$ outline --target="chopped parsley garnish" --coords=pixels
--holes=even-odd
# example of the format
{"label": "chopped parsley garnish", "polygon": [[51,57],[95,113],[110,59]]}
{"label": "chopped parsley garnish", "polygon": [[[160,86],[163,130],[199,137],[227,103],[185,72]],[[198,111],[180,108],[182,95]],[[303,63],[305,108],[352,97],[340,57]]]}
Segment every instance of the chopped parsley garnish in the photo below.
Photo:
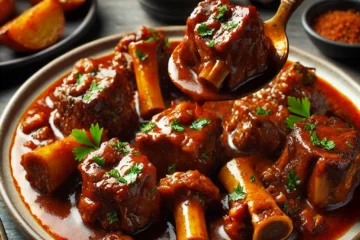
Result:
{"label": "chopped parsley garnish", "polygon": [[123,155],[125,156],[129,154],[130,153],[130,149],[126,148],[123,148],[122,151]]}
{"label": "chopped parsley garnish", "polygon": [[204,118],[199,118],[193,122],[192,123],[190,127],[192,129],[199,130],[206,126],[210,124],[212,122],[208,119]]}
{"label": "chopped parsley garnish", "polygon": [[255,182],[255,176],[253,174],[250,178],[250,182]]}
{"label": "chopped parsley garnish", "polygon": [[108,173],[107,171],[106,176],[109,176],[114,178],[118,181],[125,184],[130,184],[136,182],[136,180],[139,174],[141,173],[144,166],[141,162],[140,164],[136,164],[131,167],[128,173],[126,173],[122,178],[120,175],[119,171],[116,169],[111,169]]}
{"label": "chopped parsley garnish", "polygon": [[173,174],[176,170],[176,165],[174,164],[168,167],[168,174]]}
{"label": "chopped parsley garnish", "polygon": [[100,144],[103,131],[103,128],[100,128],[98,122],[96,125],[92,124],[91,125],[90,130],[91,140],[88,136],[87,132],[83,129],[82,130],[78,129],[73,129],[71,135],[80,143],[86,146],[87,147],[76,147],[73,151],[76,160],[78,161],[82,161],[88,154],[94,150],[95,150],[100,147]]}
{"label": "chopped parsley garnish", "polygon": [[77,84],[81,84],[81,79],[83,75],[84,74],[78,73],[76,74]]}
{"label": "chopped parsley garnish", "polygon": [[148,56],[141,51],[142,50],[136,49],[135,52],[136,56],[142,61],[145,61],[146,60]]}
{"label": "chopped parsley garnish", "polygon": [[351,145],[350,141],[346,141],[346,145],[351,148],[352,148],[352,143]]}
{"label": "chopped parsley garnish", "polygon": [[133,152],[133,155],[136,156],[140,156],[140,151],[137,150]]}
{"label": "chopped parsley garnish", "polygon": [[292,192],[296,190],[296,186],[300,185],[301,183],[300,179],[299,179],[294,170],[291,170],[287,176],[288,183],[286,187],[288,192]]}
{"label": "chopped parsley garnish", "polygon": [[170,46],[170,42],[169,39],[166,39],[165,44],[166,47],[168,48]]}
{"label": "chopped parsley garnish", "polygon": [[257,107],[256,110],[256,114],[258,115],[262,115],[266,116],[271,114],[272,112],[272,110],[266,110],[260,107]]}
{"label": "chopped parsley garnish", "polygon": [[98,82],[94,81],[93,81],[89,88],[84,96],[84,100],[86,101],[90,101],[91,98],[93,94],[101,93],[103,90],[103,89]]}
{"label": "chopped parsley garnish", "polygon": [[316,124],[310,123],[306,123],[304,127],[305,130],[309,132],[311,132],[316,128]]}
{"label": "chopped parsley garnish", "polygon": [[246,193],[245,193],[243,188],[240,184],[240,182],[234,189],[233,193],[229,194],[229,199],[233,201],[235,201],[242,200],[246,198]]}
{"label": "chopped parsley garnish", "polygon": [[208,158],[208,154],[205,152],[201,154],[201,158],[205,160],[209,159]]}
{"label": "chopped parsley garnish", "polygon": [[147,133],[154,129],[155,128],[155,124],[154,124],[150,122],[149,123],[143,124],[141,128],[141,132],[143,133]]}
{"label": "chopped parsley garnish", "polygon": [[318,146],[320,146],[326,150],[330,151],[331,150],[335,148],[335,143],[332,141],[328,141],[326,137],[324,138],[320,141],[318,137],[316,132],[314,132],[310,137],[310,139],[313,145]]}
{"label": "chopped parsley garnish", "polygon": [[223,18],[227,10],[228,9],[226,4],[225,4],[223,5],[222,5],[218,7],[217,8],[218,12],[219,12],[215,17],[215,19],[219,20]]}
{"label": "chopped parsley garnish", "polygon": [[103,157],[95,156],[93,158],[94,162],[98,164],[99,166],[104,167],[105,165],[105,159]]}
{"label": "chopped parsley garnish", "polygon": [[111,146],[117,151],[122,151],[124,147],[128,145],[128,143],[126,142],[117,141],[112,143],[111,142]]}
{"label": "chopped parsley garnish", "polygon": [[201,23],[197,29],[197,31],[201,37],[210,37],[212,36],[215,29],[208,29],[205,23],[202,23],[202,25]]}
{"label": "chopped parsley garnish", "polygon": [[144,41],[147,43],[155,41],[155,40],[154,36],[150,36],[149,38]]}
{"label": "chopped parsley garnish", "polygon": [[[285,120],[285,122],[288,128],[293,129],[295,123],[300,121],[304,119],[305,118],[309,118],[310,116],[310,110],[311,104],[309,100],[305,97],[301,99],[290,96],[289,95],[287,99],[288,103],[288,109],[292,114],[288,115],[290,116]],[[295,114],[297,115],[292,115]]]}
{"label": "chopped parsley garnish", "polygon": [[170,125],[172,129],[178,132],[182,132],[186,129],[185,128],[184,126],[180,124],[178,119],[174,119],[176,120],[172,121]]}
{"label": "chopped parsley garnish", "polygon": [[109,224],[112,224],[118,221],[119,221],[118,217],[116,212],[109,212],[108,214],[107,212],[107,217]]}
{"label": "chopped parsley garnish", "polygon": [[228,22],[226,26],[225,25],[225,30],[230,30],[237,27],[239,25],[236,23],[232,22]]}
{"label": "chopped parsley garnish", "polygon": [[211,48],[215,46],[215,44],[214,40],[212,40],[206,44],[210,47],[211,47]]}

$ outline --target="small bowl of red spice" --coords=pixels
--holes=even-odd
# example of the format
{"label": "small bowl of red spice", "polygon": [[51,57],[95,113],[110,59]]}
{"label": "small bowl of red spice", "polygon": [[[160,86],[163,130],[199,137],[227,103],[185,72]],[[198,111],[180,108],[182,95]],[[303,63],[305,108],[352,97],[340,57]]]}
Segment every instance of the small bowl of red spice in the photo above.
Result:
{"label": "small bowl of red spice", "polygon": [[359,57],[360,51],[360,0],[327,0],[325,1],[317,2],[308,7],[304,12],[302,18],[302,23],[306,32],[314,44],[326,55],[337,58],[346,58]]}

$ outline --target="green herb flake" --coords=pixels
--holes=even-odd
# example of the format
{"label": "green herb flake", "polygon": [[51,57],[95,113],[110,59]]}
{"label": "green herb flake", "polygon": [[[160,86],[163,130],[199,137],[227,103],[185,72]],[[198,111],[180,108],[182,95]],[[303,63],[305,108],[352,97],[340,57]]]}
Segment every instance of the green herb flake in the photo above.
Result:
{"label": "green herb flake", "polygon": [[140,156],[141,153],[139,152],[141,151],[135,150],[132,154],[135,156]]}
{"label": "green herb flake", "polygon": [[290,96],[288,96],[288,110],[292,113],[297,115],[289,115],[289,116],[285,121],[286,124],[288,128],[293,129],[295,123],[301,121],[305,118],[309,118],[311,116],[310,113],[311,102],[305,97],[301,99]]}
{"label": "green herb flake", "polygon": [[351,148],[353,147],[351,143],[349,142],[351,141],[346,141],[346,145]]}
{"label": "green herb flake", "polygon": [[218,13],[215,17],[215,19],[219,20],[222,19],[223,19],[223,16],[224,18],[226,12],[228,9],[226,4],[224,4],[222,5],[218,7],[217,6]]}
{"label": "green herb flake", "polygon": [[122,149],[122,152],[124,156],[126,156],[130,153],[130,149],[129,149],[125,147],[125,148]]}
{"label": "green herb flake", "polygon": [[204,38],[205,37],[210,37],[212,36],[215,29],[208,29],[205,23],[202,23],[202,25],[201,23],[197,29],[197,33],[198,32],[200,36]]}
{"label": "green herb flake", "polygon": [[136,164],[131,167],[129,171],[124,177],[125,181],[126,179],[127,184],[135,183],[138,176],[142,171],[144,166],[141,162],[140,164]]}
{"label": "green herb flake", "polygon": [[199,130],[206,126],[210,124],[212,122],[208,119],[204,118],[199,118],[193,122],[192,123],[190,127],[190,128],[195,130]]}
{"label": "green herb flake", "polygon": [[119,152],[124,150],[123,149],[129,144],[127,142],[115,141],[117,142],[112,142],[111,145],[114,149],[115,150]]}
{"label": "green herb flake", "polygon": [[105,159],[103,157],[95,156],[94,155],[93,159],[95,163],[102,167],[106,166],[105,165]]}
{"label": "green herb flake", "polygon": [[143,124],[141,128],[141,132],[143,133],[147,133],[154,129],[155,128],[155,124],[154,124],[150,122],[149,123]]}
{"label": "green herb flake", "polygon": [[147,43],[155,41],[155,40],[154,36],[150,36],[149,38],[144,41]]}
{"label": "green herb flake", "polygon": [[201,154],[201,158],[205,160],[208,160],[208,154],[205,152]]}
{"label": "green herb flake", "polygon": [[168,174],[173,174],[176,170],[176,165],[174,164],[168,167]]}
{"label": "green herb flake", "polygon": [[297,175],[296,174],[294,170],[291,170],[287,176],[288,185],[287,183],[286,187],[288,192],[290,193],[296,190],[296,187],[301,184],[301,182]]}
{"label": "green herb flake", "polygon": [[145,61],[146,60],[148,56],[141,51],[142,50],[136,49],[135,52],[136,56],[142,61]]}
{"label": "green herb flake", "polygon": [[77,84],[81,84],[81,79],[83,75],[84,74],[78,73],[76,74]]}
{"label": "green herb flake", "polygon": [[324,138],[320,141],[318,137],[316,132],[315,132],[310,136],[310,140],[314,146],[320,146],[326,150],[330,151],[330,150],[334,149],[336,145],[335,144],[333,141],[329,141],[326,137]]}
{"label": "green herb flake", "polygon": [[216,41],[212,40],[206,44],[208,45],[208,46],[212,48],[215,46],[215,42]]}
{"label": "green herb flake", "polygon": [[232,22],[228,22],[226,26],[225,25],[225,30],[227,30],[227,31],[237,27],[239,25],[236,23]]}
{"label": "green herb flake", "polygon": [[243,188],[240,184],[240,182],[234,189],[233,193],[229,194],[229,199],[233,201],[244,200],[246,197],[246,193],[245,193]]}
{"label": "green herb flake", "polygon": [[255,176],[253,174],[250,178],[250,182],[255,182]]}
{"label": "green herb flake", "polygon": [[256,110],[256,114],[258,115],[262,115],[266,116],[271,114],[272,112],[272,110],[266,110],[260,107],[257,107]]}
{"label": "green herb flake", "polygon": [[112,224],[118,221],[119,221],[118,217],[116,212],[109,212],[108,214],[107,212],[107,217],[109,224]]}
{"label": "green herb flake", "polygon": [[75,139],[77,141],[85,146],[80,147],[76,147],[73,151],[75,158],[77,161],[81,161],[91,152],[95,150],[100,147],[101,138],[103,133],[103,128],[100,128],[98,123],[96,124],[91,124],[90,130],[91,140],[89,137],[87,133],[84,129],[80,130],[81,129],[73,129],[71,134]]}
{"label": "green herb flake", "polygon": [[304,127],[305,130],[309,132],[315,131],[313,130],[316,128],[316,124],[310,123],[306,123]]}
{"label": "green herb flake", "polygon": [[165,47],[169,48],[170,47],[170,43],[169,39],[166,39],[165,42]]}
{"label": "green herb flake", "polygon": [[186,129],[185,128],[184,126],[180,124],[178,119],[174,119],[176,120],[172,121],[170,125],[172,129],[178,132],[182,132]]}

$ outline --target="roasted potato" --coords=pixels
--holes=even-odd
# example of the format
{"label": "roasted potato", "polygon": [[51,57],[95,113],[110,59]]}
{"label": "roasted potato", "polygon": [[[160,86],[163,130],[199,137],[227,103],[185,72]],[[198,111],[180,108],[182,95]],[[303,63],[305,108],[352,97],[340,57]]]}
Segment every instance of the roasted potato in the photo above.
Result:
{"label": "roasted potato", "polygon": [[13,20],[7,23],[0,28],[0,42],[16,51],[23,52],[36,51],[47,47],[55,43],[59,39],[63,32],[65,23],[64,12],[61,6],[57,0],[44,0],[44,1],[29,9]]}
{"label": "roasted potato", "polygon": [[[61,4],[65,12],[71,11],[81,6],[86,0],[58,0]],[[36,4],[44,0],[29,0],[32,4]]]}
{"label": "roasted potato", "polygon": [[14,11],[15,7],[14,0],[0,0],[0,23],[4,22]]}

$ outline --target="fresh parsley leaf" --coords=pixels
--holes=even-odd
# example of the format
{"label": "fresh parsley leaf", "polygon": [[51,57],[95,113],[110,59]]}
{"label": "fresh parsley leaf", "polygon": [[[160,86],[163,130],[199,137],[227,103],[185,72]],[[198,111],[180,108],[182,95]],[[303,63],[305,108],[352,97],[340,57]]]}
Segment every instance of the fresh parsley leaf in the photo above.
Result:
{"label": "fresh parsley leaf", "polygon": [[107,212],[107,217],[109,224],[112,224],[118,221],[119,221],[118,217],[116,212],[109,212],[108,214]]}
{"label": "fresh parsley leaf", "polygon": [[310,110],[311,104],[307,97],[300,99],[290,96],[289,95],[287,99],[288,103],[288,108],[290,112],[295,114],[297,115],[289,115],[289,116],[285,121],[286,124],[288,128],[293,129],[295,123],[301,121],[305,118],[307,118],[311,116],[310,114]]}
{"label": "fresh parsley leaf", "polygon": [[145,61],[146,60],[148,56],[144,54],[141,50],[137,49],[135,51],[136,56],[142,61]]}
{"label": "fresh parsley leaf", "polygon": [[116,169],[112,169],[106,173],[104,174],[107,176],[115,178],[116,180],[122,183],[126,184],[127,182],[125,178],[121,177],[119,171]]}
{"label": "fresh parsley leaf", "polygon": [[168,167],[168,174],[173,174],[176,170],[176,165],[174,164]]}
{"label": "fresh parsley leaf", "polygon": [[197,31],[201,37],[210,37],[212,36],[215,29],[208,29],[205,23],[202,23],[202,25],[201,23],[197,29]]}
{"label": "fresh parsley leaf", "polygon": [[192,123],[190,127],[190,128],[195,130],[199,130],[206,126],[210,124],[212,122],[208,119],[204,118],[199,118],[193,122]]}
{"label": "fresh parsley leaf", "polygon": [[141,132],[143,133],[147,133],[154,129],[155,128],[155,124],[154,124],[150,122],[149,123],[143,124],[141,128]]}
{"label": "fresh parsley leaf", "polygon": [[318,137],[316,132],[314,132],[310,137],[310,139],[313,145],[319,146],[320,145],[320,141]]}
{"label": "fresh parsley leaf", "polygon": [[215,42],[216,41],[212,40],[206,44],[208,45],[208,46],[212,48],[213,47],[215,46]]}
{"label": "fresh parsley leaf", "polygon": [[94,162],[98,164],[99,166],[104,167],[105,165],[105,159],[103,157],[95,156],[93,158]]}
{"label": "fresh parsley leaf", "polygon": [[103,89],[98,82],[95,81],[94,80],[90,86],[89,91],[92,92],[102,92],[103,90]]}
{"label": "fresh parsley leaf", "polygon": [[129,149],[125,147],[122,149],[122,152],[125,157],[126,156],[130,153],[130,149]]}
{"label": "fresh parsley leaf", "polygon": [[155,41],[155,40],[154,36],[150,36],[149,38],[145,40],[146,43],[150,42]]}
{"label": "fresh parsley leaf", "polygon": [[218,12],[219,12],[215,17],[215,19],[219,20],[223,18],[227,10],[228,9],[226,4],[225,4],[223,5],[222,5],[218,7],[217,8]]}
{"label": "fresh parsley leaf", "polygon": [[304,127],[305,130],[309,132],[311,132],[316,128],[316,124],[310,123],[306,123]]}
{"label": "fresh parsley leaf", "polygon": [[86,131],[82,129],[83,130],[77,129],[73,129],[71,134],[75,139],[75,140],[84,145],[86,145],[86,147],[76,147],[73,151],[73,152],[77,161],[81,161],[92,151],[100,147],[100,143],[103,131],[103,128],[100,128],[98,122],[96,125],[92,124],[91,123],[90,132],[90,136],[91,134],[92,141],[90,140]]}
{"label": "fresh parsley leaf", "polygon": [[271,114],[272,112],[272,110],[266,110],[260,107],[257,107],[256,110],[256,114],[258,115],[262,115],[266,116]]}
{"label": "fresh parsley leaf", "polygon": [[185,128],[184,126],[180,124],[178,119],[174,119],[176,120],[172,121],[170,125],[172,129],[178,132],[182,132],[186,129]]}
{"label": "fresh parsley leaf", "polygon": [[228,22],[226,26],[225,25],[225,30],[230,30],[237,27],[239,25],[236,23],[232,22]]}
{"label": "fresh parsley leaf", "polygon": [[351,141],[346,141],[346,145],[351,148],[352,148],[352,146],[350,142]]}
{"label": "fresh parsley leaf", "polygon": [[133,152],[134,157],[135,156],[140,156],[140,151],[136,150]]}
{"label": "fresh parsley leaf", "polygon": [[287,177],[288,183],[286,187],[288,192],[290,193],[291,192],[295,191],[297,186],[301,184],[301,182],[297,175],[296,174],[294,170],[292,170],[288,173]]}
{"label": "fresh parsley leaf", "polygon": [[96,146],[99,147],[100,145],[101,139],[103,132],[103,128],[100,128],[98,123],[94,124],[96,125],[91,124],[90,131],[91,136],[93,140],[94,141]]}
{"label": "fresh parsley leaf", "polygon": [[243,188],[240,184],[240,182],[234,189],[233,193],[229,194],[229,199],[233,201],[244,200],[246,197],[246,193],[245,193]]}
{"label": "fresh parsley leaf", "polygon": [[255,182],[255,176],[253,174],[250,178],[250,182]]}
{"label": "fresh parsley leaf", "polygon": [[119,152],[123,150],[123,148],[125,148],[128,144],[127,142],[115,141],[117,142],[113,142],[111,145],[114,149],[115,150]]}
{"label": "fresh parsley leaf", "polygon": [[77,84],[81,84],[81,79],[83,75],[84,74],[78,73],[76,75],[77,80]]}
{"label": "fresh parsley leaf", "polygon": [[84,147],[76,147],[73,151],[73,152],[75,156],[75,160],[79,161],[80,162],[91,152],[95,149],[94,148]]}
{"label": "fresh parsley leaf", "polygon": [[311,104],[309,100],[305,97],[301,99],[290,96],[288,96],[288,108],[290,112],[298,115],[304,118],[308,118],[312,115],[310,115],[310,110]]}

